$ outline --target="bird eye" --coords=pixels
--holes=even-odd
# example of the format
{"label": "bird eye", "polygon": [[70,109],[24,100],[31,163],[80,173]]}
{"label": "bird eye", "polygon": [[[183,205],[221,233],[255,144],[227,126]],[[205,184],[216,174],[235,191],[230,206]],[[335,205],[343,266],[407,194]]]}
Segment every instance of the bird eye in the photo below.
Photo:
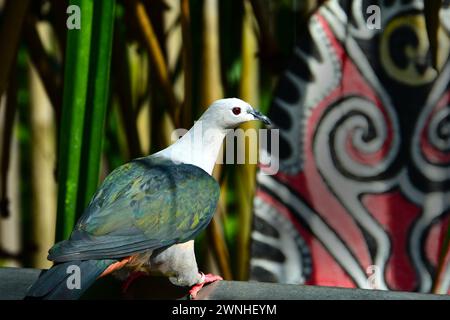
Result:
{"label": "bird eye", "polygon": [[239,115],[241,112],[241,108],[237,107],[234,107],[232,110],[233,114],[235,115]]}

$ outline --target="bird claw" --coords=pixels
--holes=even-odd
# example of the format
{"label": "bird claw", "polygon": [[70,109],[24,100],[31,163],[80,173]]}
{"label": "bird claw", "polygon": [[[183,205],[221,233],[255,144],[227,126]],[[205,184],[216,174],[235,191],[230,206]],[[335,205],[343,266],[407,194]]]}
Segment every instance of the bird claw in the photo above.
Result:
{"label": "bird claw", "polygon": [[123,282],[122,287],[122,292],[123,294],[127,293],[128,290],[131,284],[137,279],[147,275],[145,272],[140,271],[137,271],[130,273],[126,280]]}
{"label": "bird claw", "polygon": [[212,274],[206,274],[201,273],[203,281],[191,287],[191,289],[189,291],[190,299],[195,299],[197,296],[198,292],[202,289],[204,285],[217,281],[223,280],[223,278],[221,276]]}

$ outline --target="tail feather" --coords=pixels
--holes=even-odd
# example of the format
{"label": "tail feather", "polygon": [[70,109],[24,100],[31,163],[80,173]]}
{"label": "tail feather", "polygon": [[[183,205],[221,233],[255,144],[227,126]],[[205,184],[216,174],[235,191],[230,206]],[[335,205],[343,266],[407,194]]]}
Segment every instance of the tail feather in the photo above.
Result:
{"label": "tail feather", "polygon": [[[57,264],[41,275],[33,285],[29,289],[27,293],[26,299],[65,300],[74,300],[80,298],[82,295],[102,273],[108,266],[117,260],[87,260],[85,261],[73,261]],[[70,282],[79,280],[79,283],[74,286],[69,283]],[[68,278],[72,276],[78,277],[80,278],[76,280]],[[79,271],[79,274],[75,274]]]}

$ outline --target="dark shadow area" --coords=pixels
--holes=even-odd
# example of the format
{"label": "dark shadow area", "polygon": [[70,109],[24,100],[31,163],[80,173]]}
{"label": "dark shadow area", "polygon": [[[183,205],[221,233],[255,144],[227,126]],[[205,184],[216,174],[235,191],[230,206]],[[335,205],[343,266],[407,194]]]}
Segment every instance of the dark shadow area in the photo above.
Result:
{"label": "dark shadow area", "polygon": [[128,289],[124,294],[122,291],[122,282],[111,276],[107,276],[96,281],[81,298],[85,300],[126,299],[124,300],[137,299],[164,300],[185,299],[188,293],[189,288],[174,286],[167,278],[156,276],[142,276],[131,283]]}

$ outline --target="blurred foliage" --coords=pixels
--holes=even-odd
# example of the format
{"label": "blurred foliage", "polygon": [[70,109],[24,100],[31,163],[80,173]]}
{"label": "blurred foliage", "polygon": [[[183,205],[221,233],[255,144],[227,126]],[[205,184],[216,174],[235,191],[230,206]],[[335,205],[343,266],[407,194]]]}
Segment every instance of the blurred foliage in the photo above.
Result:
{"label": "blurred foliage", "polygon": [[[112,15],[115,1],[99,0],[38,0],[18,5],[12,0],[5,0],[0,5],[0,22],[3,30],[19,30],[23,27],[24,32],[9,32],[9,41],[18,45],[4,52],[0,61],[3,78],[9,80],[11,71],[17,75],[17,121],[14,127],[20,147],[20,203],[22,250],[15,255],[7,256],[7,243],[1,243],[3,256],[13,258],[25,267],[39,264],[30,256],[40,242],[32,237],[34,209],[30,199],[34,193],[29,180],[33,158],[30,147],[34,142],[30,131],[32,120],[28,111],[30,100],[28,89],[29,61],[35,66],[53,108],[55,123],[58,129],[55,138],[59,142],[54,154],[58,154],[53,178],[58,184],[58,212],[56,239],[60,240],[67,237],[76,219],[82,212],[97,185],[111,170],[133,158],[155,152],[170,144],[170,132],[179,125],[189,128],[210,102],[208,97],[220,87],[213,98],[242,96],[242,80],[256,81],[245,94],[260,102],[255,106],[267,112],[275,82],[292,50],[299,27],[306,21],[302,1],[292,0],[277,1],[273,0],[220,0],[204,3],[211,0],[177,0],[117,1]],[[237,278],[238,268],[245,268],[246,261],[241,258],[248,255],[248,241],[237,242],[238,235],[249,236],[251,219],[244,224],[240,221],[244,209],[246,219],[251,216],[251,205],[239,210],[240,202],[252,203],[255,171],[230,165],[223,165],[215,171],[224,192],[217,216],[209,230],[200,236],[196,249],[200,254],[200,266],[207,271],[217,268],[229,278]],[[248,6],[247,14],[252,21],[247,33],[254,37],[257,45],[252,64],[243,66],[243,53],[247,40],[243,39],[244,4]],[[82,30],[66,30],[66,21],[69,16],[66,10],[70,4],[80,5]],[[213,28],[205,30],[205,23],[217,23],[217,35]],[[43,34],[41,25],[48,25],[52,34]],[[38,192],[39,197],[49,197],[43,190]],[[218,44],[217,48],[204,45],[212,42]],[[236,191],[237,184],[249,189]],[[51,47],[45,43],[44,38],[50,38]],[[8,194],[6,186],[2,186],[3,194]],[[204,79],[217,76],[209,83]],[[243,194],[245,199],[237,197],[238,192]],[[176,16],[169,23],[169,15]],[[176,61],[169,66],[169,58]]]}

